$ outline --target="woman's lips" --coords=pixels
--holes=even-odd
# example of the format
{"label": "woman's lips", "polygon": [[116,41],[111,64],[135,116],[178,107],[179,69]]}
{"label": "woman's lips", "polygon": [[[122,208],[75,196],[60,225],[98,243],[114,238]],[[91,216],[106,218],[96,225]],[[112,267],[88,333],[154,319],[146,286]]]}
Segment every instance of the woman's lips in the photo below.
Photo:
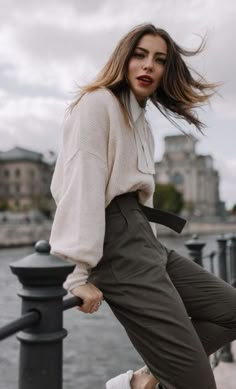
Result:
{"label": "woman's lips", "polygon": [[151,77],[143,75],[144,76],[141,76],[137,77],[137,79],[139,83],[140,84],[144,86],[148,86],[152,84],[153,83],[153,79]]}
{"label": "woman's lips", "polygon": [[138,83],[143,86],[150,86],[152,83],[152,81],[148,80],[141,79],[137,78]]}

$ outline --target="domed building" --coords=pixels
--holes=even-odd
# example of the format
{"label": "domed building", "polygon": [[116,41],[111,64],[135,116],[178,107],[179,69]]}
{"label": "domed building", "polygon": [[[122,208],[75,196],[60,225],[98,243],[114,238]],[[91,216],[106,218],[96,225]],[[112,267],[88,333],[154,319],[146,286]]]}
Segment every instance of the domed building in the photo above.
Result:
{"label": "domed building", "polygon": [[212,155],[200,155],[196,153],[196,146],[197,140],[194,136],[181,134],[179,135],[166,136],[164,139],[165,145],[165,149],[162,160],[155,163],[155,180],[159,183],[172,183],[183,195],[185,203],[185,213],[197,216],[214,216],[222,214],[222,204],[219,194],[219,176],[218,171],[214,169],[213,160]]}

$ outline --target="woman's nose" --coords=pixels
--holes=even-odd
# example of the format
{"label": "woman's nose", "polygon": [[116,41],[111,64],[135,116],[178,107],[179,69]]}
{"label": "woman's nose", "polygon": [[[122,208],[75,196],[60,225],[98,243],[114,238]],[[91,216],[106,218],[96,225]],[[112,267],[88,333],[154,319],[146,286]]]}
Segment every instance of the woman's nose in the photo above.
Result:
{"label": "woman's nose", "polygon": [[147,58],[143,65],[144,70],[145,69],[149,69],[149,70],[153,68],[153,62],[152,58]]}

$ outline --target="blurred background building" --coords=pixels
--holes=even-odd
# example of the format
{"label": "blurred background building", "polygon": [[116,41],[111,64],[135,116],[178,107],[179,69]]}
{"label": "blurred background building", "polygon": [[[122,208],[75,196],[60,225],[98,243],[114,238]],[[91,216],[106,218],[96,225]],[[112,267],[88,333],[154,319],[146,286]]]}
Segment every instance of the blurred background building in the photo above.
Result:
{"label": "blurred background building", "polygon": [[201,155],[197,154],[196,149],[197,138],[189,135],[181,134],[179,135],[167,136],[164,138],[165,148],[162,160],[155,163],[155,179],[157,183],[163,184],[170,183],[174,185],[176,189],[183,194],[185,206],[185,213],[197,216],[222,216],[224,212],[224,203],[220,200],[219,189],[219,172],[214,168],[213,159],[210,155]]}
{"label": "blurred background building", "polygon": [[50,184],[55,162],[55,156],[53,152],[49,152],[44,154],[29,150],[20,147],[16,147],[8,151],[0,152],[0,211],[21,211],[25,212],[36,209],[45,214],[45,216],[49,215],[55,205],[50,193]]}

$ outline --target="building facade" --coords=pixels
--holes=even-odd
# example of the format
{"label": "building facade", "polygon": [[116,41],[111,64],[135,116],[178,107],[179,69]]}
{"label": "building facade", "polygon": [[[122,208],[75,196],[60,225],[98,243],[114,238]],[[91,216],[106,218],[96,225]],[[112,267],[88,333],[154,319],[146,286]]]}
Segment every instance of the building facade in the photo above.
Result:
{"label": "building facade", "polygon": [[26,211],[34,209],[38,209],[44,211],[49,211],[55,207],[50,191],[50,185],[54,164],[47,162],[43,154],[25,149],[20,147],[16,147],[8,151],[0,152],[0,203],[2,210],[5,208],[14,211]]}
{"label": "building facade", "polygon": [[167,136],[164,138],[165,144],[165,149],[163,157],[161,161],[155,163],[155,168],[156,174],[155,178],[157,183],[172,183],[183,195],[185,203],[185,212],[197,216],[213,216],[221,214],[222,204],[219,195],[219,173],[214,169],[212,156],[208,155],[200,155],[196,153],[196,146],[197,140],[194,136],[181,135]]}

